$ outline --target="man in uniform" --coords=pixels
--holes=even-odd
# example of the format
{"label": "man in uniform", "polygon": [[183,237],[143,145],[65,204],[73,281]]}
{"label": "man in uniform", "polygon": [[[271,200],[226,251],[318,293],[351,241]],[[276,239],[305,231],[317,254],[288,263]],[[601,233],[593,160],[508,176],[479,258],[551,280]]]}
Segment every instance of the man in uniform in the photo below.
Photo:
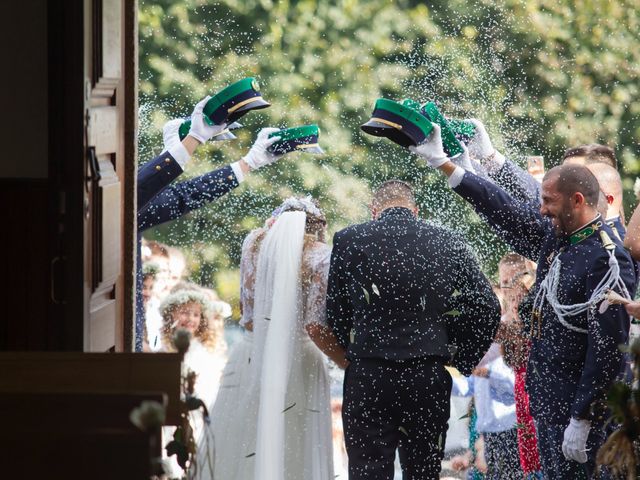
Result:
{"label": "man in uniform", "polygon": [[[405,182],[390,179],[377,189],[371,207],[373,221],[349,227],[335,234],[330,267],[327,298],[327,320],[351,362],[345,373],[344,388],[343,421],[351,480],[392,480],[395,451],[398,447],[404,479],[412,480],[437,478],[440,472],[449,410],[451,379],[444,366],[450,362],[468,376],[490,346],[500,319],[499,303],[473,255],[464,242],[449,231],[420,220],[412,188]],[[452,360],[450,345],[457,347]]]}
{"label": "man in uniform", "polygon": [[[520,167],[494,148],[485,127],[479,120],[471,119],[470,122],[474,124],[476,132],[468,143],[468,154],[486,170],[489,178],[508,193],[515,199],[540,207],[540,184],[530,173]],[[614,151],[610,147],[599,144],[587,144],[567,149],[563,156],[563,163],[577,164],[586,166],[597,178],[602,192],[605,196],[607,204],[606,222],[620,239],[624,240],[626,230],[622,216],[623,210],[623,199],[622,182],[616,168],[617,162]]]}
{"label": "man in uniform", "polygon": [[439,127],[434,124],[434,133],[425,143],[410,150],[426,159],[430,166],[439,169],[448,176],[450,186],[469,203],[516,252],[537,262],[536,289],[538,293],[531,322],[532,344],[527,373],[527,387],[530,397],[530,409],[536,423],[543,470],[548,480],[588,478],[594,474],[596,452],[605,439],[606,393],[623,365],[623,356],[617,346],[628,341],[629,317],[621,306],[600,308],[608,287],[626,295],[635,291],[636,282],[633,261],[596,210],[600,189],[597,179],[586,167],[578,165],[564,165],[551,169],[545,176],[541,186],[541,205],[539,210],[526,202],[518,201],[495,184],[453,164],[443,151]]}

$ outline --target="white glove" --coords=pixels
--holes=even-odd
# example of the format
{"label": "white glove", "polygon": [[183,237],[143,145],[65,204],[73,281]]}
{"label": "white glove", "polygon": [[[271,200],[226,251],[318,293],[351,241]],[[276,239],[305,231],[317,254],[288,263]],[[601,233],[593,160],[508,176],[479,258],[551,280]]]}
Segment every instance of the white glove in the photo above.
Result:
{"label": "white glove", "polygon": [[163,140],[164,150],[168,150],[174,146],[175,144],[180,142],[179,133],[179,129],[184,120],[180,119],[175,119],[167,122],[163,127]]}
{"label": "white glove", "polygon": [[210,98],[210,96],[206,96],[204,99],[197,103],[191,115],[191,126],[188,135],[193,137],[201,143],[204,143],[227,128],[225,123],[218,125],[210,125],[211,121],[207,118],[205,116],[203,112],[204,107]]}
{"label": "white glove", "polygon": [[441,166],[449,160],[443,149],[441,134],[439,125],[432,122],[433,130],[427,139],[421,144],[417,146],[409,146],[409,151],[425,159],[428,165],[434,168],[437,168]]}
{"label": "white glove", "polygon": [[263,128],[259,133],[253,145],[247,154],[243,159],[252,170],[254,170],[273,163],[283,156],[267,151],[267,149],[282,138],[278,136],[274,136],[269,139],[269,134],[280,131],[280,129],[274,128]]}
{"label": "white glove", "polygon": [[565,430],[562,446],[563,453],[566,459],[575,461],[579,463],[583,463],[587,462],[586,445],[591,424],[590,421],[571,418],[569,425]]}
{"label": "white glove", "polygon": [[475,126],[475,134],[467,144],[470,155],[481,163],[488,170],[501,168],[504,163],[504,156],[494,148],[485,127],[482,122],[476,119],[467,120]]}
{"label": "white glove", "polygon": [[462,144],[463,153],[455,157],[450,159],[454,164],[462,168],[466,171],[468,171],[472,173],[476,173],[475,169],[472,164],[467,148]]}

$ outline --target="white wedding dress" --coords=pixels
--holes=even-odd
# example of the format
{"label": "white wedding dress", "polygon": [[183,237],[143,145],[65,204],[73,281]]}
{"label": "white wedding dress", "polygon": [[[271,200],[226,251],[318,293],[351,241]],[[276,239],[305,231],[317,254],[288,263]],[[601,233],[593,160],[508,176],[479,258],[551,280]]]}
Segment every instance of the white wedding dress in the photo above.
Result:
{"label": "white wedding dress", "polygon": [[[325,303],[330,253],[330,248],[325,244],[304,240],[305,214],[301,212],[284,212],[269,230],[260,229],[250,233],[243,244],[241,266],[243,325],[253,322],[253,333],[247,331],[242,340],[233,348],[222,376],[219,393],[213,408],[211,425],[215,448],[215,480],[333,480],[332,441],[329,378],[324,355],[310,340],[303,327],[311,323],[326,324]],[[301,278],[311,279],[302,286]]]}

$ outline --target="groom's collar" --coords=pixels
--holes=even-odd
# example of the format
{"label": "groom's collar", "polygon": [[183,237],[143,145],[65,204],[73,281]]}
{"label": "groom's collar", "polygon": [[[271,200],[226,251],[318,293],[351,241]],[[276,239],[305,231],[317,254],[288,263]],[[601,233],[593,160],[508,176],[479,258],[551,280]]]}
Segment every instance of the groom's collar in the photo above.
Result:
{"label": "groom's collar", "polygon": [[381,212],[379,216],[378,215],[378,220],[381,220],[387,217],[401,217],[414,218],[414,212],[408,208],[404,207],[389,207]]}

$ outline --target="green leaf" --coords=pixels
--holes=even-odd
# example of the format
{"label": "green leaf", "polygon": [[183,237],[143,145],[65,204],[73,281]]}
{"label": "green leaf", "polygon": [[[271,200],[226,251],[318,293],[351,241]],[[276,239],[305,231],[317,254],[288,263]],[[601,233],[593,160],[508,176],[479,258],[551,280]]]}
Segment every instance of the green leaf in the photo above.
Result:
{"label": "green leaf", "polygon": [[245,458],[250,458],[256,455],[256,453],[254,452],[252,453],[251,453],[245,456]]}
{"label": "green leaf", "polygon": [[403,426],[399,426],[399,428],[398,428],[400,432],[407,436],[408,436],[408,432],[407,431]]}
{"label": "green leaf", "polygon": [[186,466],[189,456],[187,448],[185,444],[175,440],[173,440],[167,444],[165,448],[168,456],[176,455],[178,465],[184,470],[186,470]]}
{"label": "green leaf", "polygon": [[461,312],[458,310],[454,309],[449,311],[448,311],[443,314],[446,315],[447,315],[456,317],[461,315]]}
{"label": "green leaf", "polygon": [[380,293],[378,288],[375,283],[371,283],[373,284],[371,285],[373,293],[374,293],[378,296],[380,296]]}
{"label": "green leaf", "polygon": [[455,298],[456,297],[457,297],[462,294],[461,293],[459,290],[455,289],[451,295],[451,297]]}
{"label": "green leaf", "polygon": [[469,413],[466,414],[458,418],[460,419],[457,420],[462,420],[468,418],[472,417],[471,416],[471,414]]}

